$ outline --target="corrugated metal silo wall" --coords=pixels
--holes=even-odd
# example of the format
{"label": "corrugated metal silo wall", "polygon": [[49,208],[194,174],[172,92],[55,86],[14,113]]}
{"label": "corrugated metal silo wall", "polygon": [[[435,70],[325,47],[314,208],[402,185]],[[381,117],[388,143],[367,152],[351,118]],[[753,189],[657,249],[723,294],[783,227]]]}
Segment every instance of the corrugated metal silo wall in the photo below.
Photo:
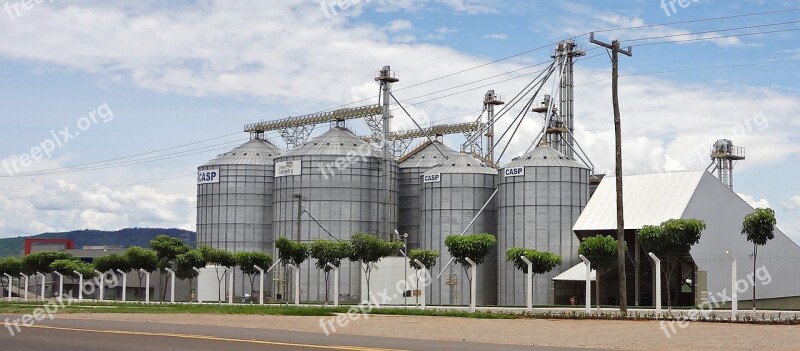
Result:
{"label": "corrugated metal silo wall", "polygon": [[570,268],[579,262],[578,253],[579,240],[572,231],[572,227],[588,201],[588,181],[589,173],[588,169],[565,167],[525,167],[525,176],[505,177],[501,168],[498,198],[498,253],[503,259],[498,270],[498,304],[503,305],[525,306],[526,302],[525,274],[504,259],[506,251],[513,246],[555,253],[562,257],[562,264],[546,275],[537,275],[534,281],[533,304],[538,305],[551,304],[552,288],[551,278]]}
{"label": "corrugated metal silo wall", "polygon": [[400,168],[399,190],[399,220],[398,229],[401,233],[408,233],[408,249],[412,250],[420,247],[420,223],[421,219],[420,208],[420,189],[421,177],[423,173],[431,168],[423,168],[413,167],[411,168]]}
{"label": "corrugated metal silo wall", "polygon": [[[451,268],[439,279],[434,279],[451,258],[444,242],[447,236],[460,234],[496,190],[497,176],[492,174],[451,174],[443,173],[440,182],[426,183],[421,184],[421,218],[420,239],[422,248],[440,252],[440,258],[430,274],[434,277],[426,293],[426,303],[433,305],[468,305],[470,301],[470,285],[463,268],[456,263],[453,271],[458,285],[449,285]],[[496,277],[497,261],[497,253],[494,249],[484,263],[478,266],[477,275],[477,305],[494,305],[497,301],[497,281]],[[496,199],[493,199],[465,234],[496,233]]]}
{"label": "corrugated metal silo wall", "polygon": [[[254,251],[272,253],[274,245],[272,216],[274,167],[262,165],[217,165],[200,167],[198,171],[218,169],[220,173],[219,183],[199,184],[197,191],[197,237],[198,245],[207,245],[214,248],[224,249],[230,252],[245,252]],[[251,292],[249,279],[237,270],[234,276],[234,292],[239,296]],[[265,293],[271,294],[270,284],[265,284]],[[258,290],[257,285],[253,290]]]}
{"label": "corrugated metal silo wall", "polygon": [[[308,214],[302,214],[300,240],[307,243],[317,239],[348,241],[354,233],[376,233],[380,231],[381,220],[378,210],[384,199],[383,161],[374,157],[366,157],[366,162],[360,158],[348,163],[346,167],[327,169],[328,179],[323,175],[322,168],[336,163],[340,156],[332,155],[304,155],[277,157],[275,162],[292,161],[302,161],[301,175],[275,177],[274,215],[274,238],[285,236],[292,240],[297,240],[297,200],[293,195],[300,194],[303,198],[303,208],[320,223],[315,222]],[[314,260],[310,257],[301,267],[300,273],[301,301],[325,301],[325,280],[324,272],[316,268]],[[340,299],[344,301],[360,301],[360,280],[361,272],[359,264],[344,260],[340,269]],[[396,162],[392,162],[391,173],[391,194],[393,205],[390,211],[390,229],[397,228],[397,204],[398,198],[397,183],[398,167]],[[331,277],[329,293],[333,293],[333,278]]]}

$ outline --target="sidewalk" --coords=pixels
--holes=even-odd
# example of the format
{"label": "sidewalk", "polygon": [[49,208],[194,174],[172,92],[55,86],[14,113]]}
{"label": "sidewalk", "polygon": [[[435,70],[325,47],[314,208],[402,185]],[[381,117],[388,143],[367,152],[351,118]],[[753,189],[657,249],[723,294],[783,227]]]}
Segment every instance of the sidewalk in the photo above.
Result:
{"label": "sidewalk", "polygon": [[[800,326],[754,325],[692,322],[684,329],[676,327],[678,333],[668,338],[660,327],[659,322],[638,321],[560,320],[538,320],[532,319],[498,320],[439,317],[385,316],[372,315],[367,319],[359,319],[336,331],[343,334],[402,338],[477,342],[488,343],[564,347],[588,347],[618,350],[747,350],[759,349],[774,350],[800,350]],[[106,314],[59,314],[56,319],[83,319],[218,326],[267,329],[322,333],[319,317],[232,315],[207,315],[200,318],[194,315]]]}

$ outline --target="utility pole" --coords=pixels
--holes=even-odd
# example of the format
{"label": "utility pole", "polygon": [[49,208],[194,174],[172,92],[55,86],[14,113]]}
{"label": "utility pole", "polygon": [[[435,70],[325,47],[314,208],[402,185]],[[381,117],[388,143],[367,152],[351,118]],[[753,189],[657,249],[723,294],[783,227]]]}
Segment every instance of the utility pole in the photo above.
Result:
{"label": "utility pole", "polygon": [[382,120],[383,124],[382,133],[383,143],[384,193],[383,214],[381,217],[382,222],[378,229],[381,237],[388,240],[390,234],[390,221],[395,217],[391,215],[392,202],[391,193],[391,158],[389,134],[391,127],[391,119],[392,117],[390,107],[391,90],[392,84],[399,81],[392,72],[389,66],[384,66],[375,78],[375,81],[379,82],[381,88],[383,105]]}
{"label": "utility pole", "polygon": [[303,212],[302,207],[302,194],[294,194],[293,198],[294,197],[298,199],[297,208],[297,213],[296,234],[296,239],[299,244],[301,241],[301,217]]}
{"label": "utility pole", "polygon": [[626,247],[624,233],[623,194],[622,163],[621,128],[621,123],[618,93],[618,61],[619,52],[631,58],[632,54],[630,46],[627,50],[621,49],[619,41],[615,40],[610,44],[605,43],[594,39],[594,33],[590,33],[590,42],[605,48],[611,51],[612,71],[612,100],[614,113],[616,164],[615,170],[616,178],[617,231],[618,249],[619,300],[620,306],[620,312],[623,316],[627,314],[627,292],[625,259]]}

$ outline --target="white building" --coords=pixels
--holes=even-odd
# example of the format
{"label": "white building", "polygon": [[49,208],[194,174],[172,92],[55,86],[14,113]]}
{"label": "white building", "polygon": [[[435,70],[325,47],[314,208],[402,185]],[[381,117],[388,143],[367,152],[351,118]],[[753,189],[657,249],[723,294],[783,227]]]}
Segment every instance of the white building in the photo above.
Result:
{"label": "white building", "polygon": [[[725,251],[730,250],[737,258],[737,273],[739,300],[751,300],[754,283],[759,307],[800,308],[800,247],[776,227],[774,239],[758,249],[757,274],[753,276],[753,246],[741,232],[743,218],[755,209],[708,172],[678,172],[669,173],[625,176],[623,180],[624,218],[629,257],[626,265],[629,304],[650,305],[649,296],[652,287],[651,276],[652,267],[646,254],[634,240],[637,231],[645,225],[657,225],[666,220],[695,218],[705,221],[707,227],[698,243],[692,247],[690,254],[698,272],[707,272],[707,279],[693,271],[691,266],[684,268],[683,277],[675,283],[688,282],[683,288],[681,304],[694,304],[694,292],[686,290],[691,286],[701,293],[705,291],[719,301],[730,301],[731,289],[731,262]],[[607,177],[601,183],[572,229],[579,238],[597,235],[616,235],[616,189],[614,177]],[[607,289],[601,292],[601,303],[615,302],[618,288],[615,270],[601,279]],[[635,266],[638,260],[639,264],[638,273]]]}

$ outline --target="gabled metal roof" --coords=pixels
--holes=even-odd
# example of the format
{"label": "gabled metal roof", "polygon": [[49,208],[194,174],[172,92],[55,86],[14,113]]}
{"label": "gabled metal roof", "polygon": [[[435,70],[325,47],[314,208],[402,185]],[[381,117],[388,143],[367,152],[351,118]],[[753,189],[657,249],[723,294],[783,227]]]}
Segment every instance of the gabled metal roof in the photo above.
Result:
{"label": "gabled metal roof", "polygon": [[432,174],[490,174],[497,175],[497,170],[484,164],[483,162],[468,154],[464,153],[451,157],[441,164],[431,169],[425,173],[425,175]]}
{"label": "gabled metal roof", "polygon": [[[585,281],[586,277],[586,266],[582,261],[574,266],[563,272],[555,277],[551,278],[551,280],[556,281]],[[592,269],[590,273],[590,281],[595,281],[596,277],[596,270]]]}
{"label": "gabled metal roof", "polygon": [[225,153],[219,155],[215,158],[205,163],[200,167],[223,165],[273,165],[273,159],[280,155],[282,151],[267,141],[260,139],[252,139],[247,142]]}
{"label": "gabled metal roof", "polygon": [[358,156],[377,157],[382,157],[379,151],[372,146],[364,141],[347,129],[340,127],[335,127],[321,135],[314,138],[304,144],[286,152],[280,157],[289,156],[320,155],[327,155],[346,156],[353,153]]}
{"label": "gabled metal roof", "polygon": [[460,153],[438,141],[427,141],[400,159],[400,168],[430,168],[443,163],[446,155],[448,159],[458,155]]}
{"label": "gabled metal roof", "polygon": [[[623,194],[625,229],[640,229],[645,225],[656,225],[666,220],[671,219],[681,218],[690,202],[702,178],[708,172],[681,172],[623,176]],[[616,229],[616,186],[615,177],[605,177],[602,181],[573,227],[573,231],[590,230],[611,230]]]}
{"label": "gabled metal roof", "polygon": [[582,168],[587,169],[587,167],[581,163],[568,158],[563,154],[548,145],[544,144],[545,145],[540,145],[524,155],[513,159],[513,160],[504,166],[504,168],[515,167],[529,167],[533,166],[544,167],[561,167]]}

